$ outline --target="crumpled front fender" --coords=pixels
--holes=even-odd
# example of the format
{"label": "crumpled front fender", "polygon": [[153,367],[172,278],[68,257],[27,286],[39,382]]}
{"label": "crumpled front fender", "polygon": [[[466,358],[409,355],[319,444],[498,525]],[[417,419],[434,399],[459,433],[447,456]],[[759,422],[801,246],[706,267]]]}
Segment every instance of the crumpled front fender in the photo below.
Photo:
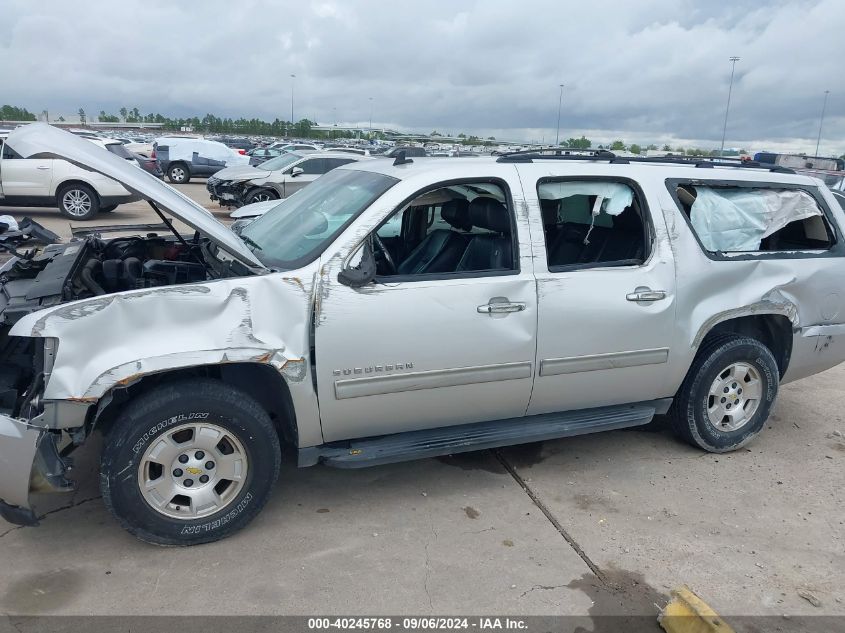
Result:
{"label": "crumpled front fender", "polygon": [[302,364],[308,356],[308,330],[313,276],[289,277],[275,274],[124,292],[85,299],[27,315],[16,324],[9,334],[21,336],[55,337],[58,341],[56,356],[44,395],[46,400],[70,400],[94,402],[112,387],[130,382],[141,375],[185,367],[233,362],[254,362],[271,364],[289,380],[298,376],[298,371],[291,373],[285,369]]}

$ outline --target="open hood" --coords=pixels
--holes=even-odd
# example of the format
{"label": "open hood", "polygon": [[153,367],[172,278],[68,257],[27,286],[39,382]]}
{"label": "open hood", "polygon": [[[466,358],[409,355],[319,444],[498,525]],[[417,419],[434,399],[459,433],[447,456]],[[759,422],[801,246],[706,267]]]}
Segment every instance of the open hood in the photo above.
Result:
{"label": "open hood", "polygon": [[239,238],[225,226],[216,220],[211,213],[180,192],[164,183],[151,174],[138,167],[136,163],[125,160],[84,139],[44,123],[32,123],[20,127],[9,134],[6,144],[24,158],[60,158],[88,170],[98,172],[117,181],[128,190],[156,203],[160,208],[191,227],[237,259],[252,267],[264,267],[261,263]]}
{"label": "open hood", "polygon": [[244,165],[236,165],[238,166],[226,167],[213,175],[220,180],[229,180],[234,181],[249,180],[266,177],[272,172],[260,169],[254,166]]}

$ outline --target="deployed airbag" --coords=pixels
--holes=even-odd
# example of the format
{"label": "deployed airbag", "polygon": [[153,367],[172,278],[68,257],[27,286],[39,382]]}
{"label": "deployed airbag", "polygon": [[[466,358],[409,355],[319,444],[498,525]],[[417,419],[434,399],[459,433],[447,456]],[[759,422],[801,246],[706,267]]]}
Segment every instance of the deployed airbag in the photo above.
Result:
{"label": "deployed airbag", "polygon": [[715,188],[696,186],[696,198],[691,208],[690,219],[693,227],[704,247],[710,251],[755,251],[760,249],[762,239],[773,234],[792,222],[823,214],[813,197],[805,191],[789,189],[765,189]]}
{"label": "deployed airbag", "polygon": [[567,181],[565,182],[548,182],[540,184],[538,190],[540,199],[558,200],[573,196],[596,196],[603,199],[601,211],[612,216],[618,216],[623,210],[631,205],[633,200],[633,190],[625,184],[613,182],[587,182]]}

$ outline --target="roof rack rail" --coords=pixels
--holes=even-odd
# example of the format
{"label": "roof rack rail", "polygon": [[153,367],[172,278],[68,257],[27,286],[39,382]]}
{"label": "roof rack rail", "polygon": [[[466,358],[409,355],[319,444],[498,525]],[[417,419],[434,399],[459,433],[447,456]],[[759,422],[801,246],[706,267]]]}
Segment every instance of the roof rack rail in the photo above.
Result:
{"label": "roof rack rail", "polygon": [[[609,150],[593,149],[583,150],[551,147],[517,151],[501,155],[496,162],[515,162],[530,163],[536,160],[564,160],[597,161],[606,160],[612,164],[648,163],[688,165],[698,168],[705,168],[722,167],[764,169],[774,173],[795,174],[795,170],[775,164],[718,157],[704,157],[662,156],[647,157],[635,156],[618,156]],[[554,152],[548,155],[544,152]]]}
{"label": "roof rack rail", "polygon": [[551,147],[540,147],[509,152],[501,154],[496,162],[532,162],[532,159],[558,159],[581,160],[609,160],[617,157],[614,153],[603,149],[584,149],[568,148],[549,146]]}

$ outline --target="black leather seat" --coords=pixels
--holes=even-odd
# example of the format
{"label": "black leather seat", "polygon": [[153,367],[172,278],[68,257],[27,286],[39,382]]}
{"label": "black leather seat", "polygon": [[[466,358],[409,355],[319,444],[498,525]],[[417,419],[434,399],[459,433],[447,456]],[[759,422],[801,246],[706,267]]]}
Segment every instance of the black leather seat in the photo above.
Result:
{"label": "black leather seat", "polygon": [[505,206],[493,198],[480,197],[473,200],[469,205],[469,221],[474,226],[492,231],[492,233],[474,235],[470,241],[457,266],[457,271],[471,271],[511,269],[513,265],[513,253],[511,237],[511,223],[509,214]]}
{"label": "black leather seat", "polygon": [[[468,238],[459,232],[445,229],[436,229],[426,236],[397,267],[397,274],[404,275],[449,272],[453,272],[465,251],[467,247]],[[454,200],[444,204],[441,210],[441,216],[444,220],[457,229],[467,231],[471,229],[472,225],[469,220],[468,204],[466,200]]]}
{"label": "black leather seat", "polygon": [[613,217],[613,228],[594,226],[591,231],[589,225],[577,223],[564,224],[554,244],[549,251],[549,264],[553,266],[634,260],[642,260],[644,253],[644,235],[642,222],[639,216],[631,207],[623,211],[620,215]]}

